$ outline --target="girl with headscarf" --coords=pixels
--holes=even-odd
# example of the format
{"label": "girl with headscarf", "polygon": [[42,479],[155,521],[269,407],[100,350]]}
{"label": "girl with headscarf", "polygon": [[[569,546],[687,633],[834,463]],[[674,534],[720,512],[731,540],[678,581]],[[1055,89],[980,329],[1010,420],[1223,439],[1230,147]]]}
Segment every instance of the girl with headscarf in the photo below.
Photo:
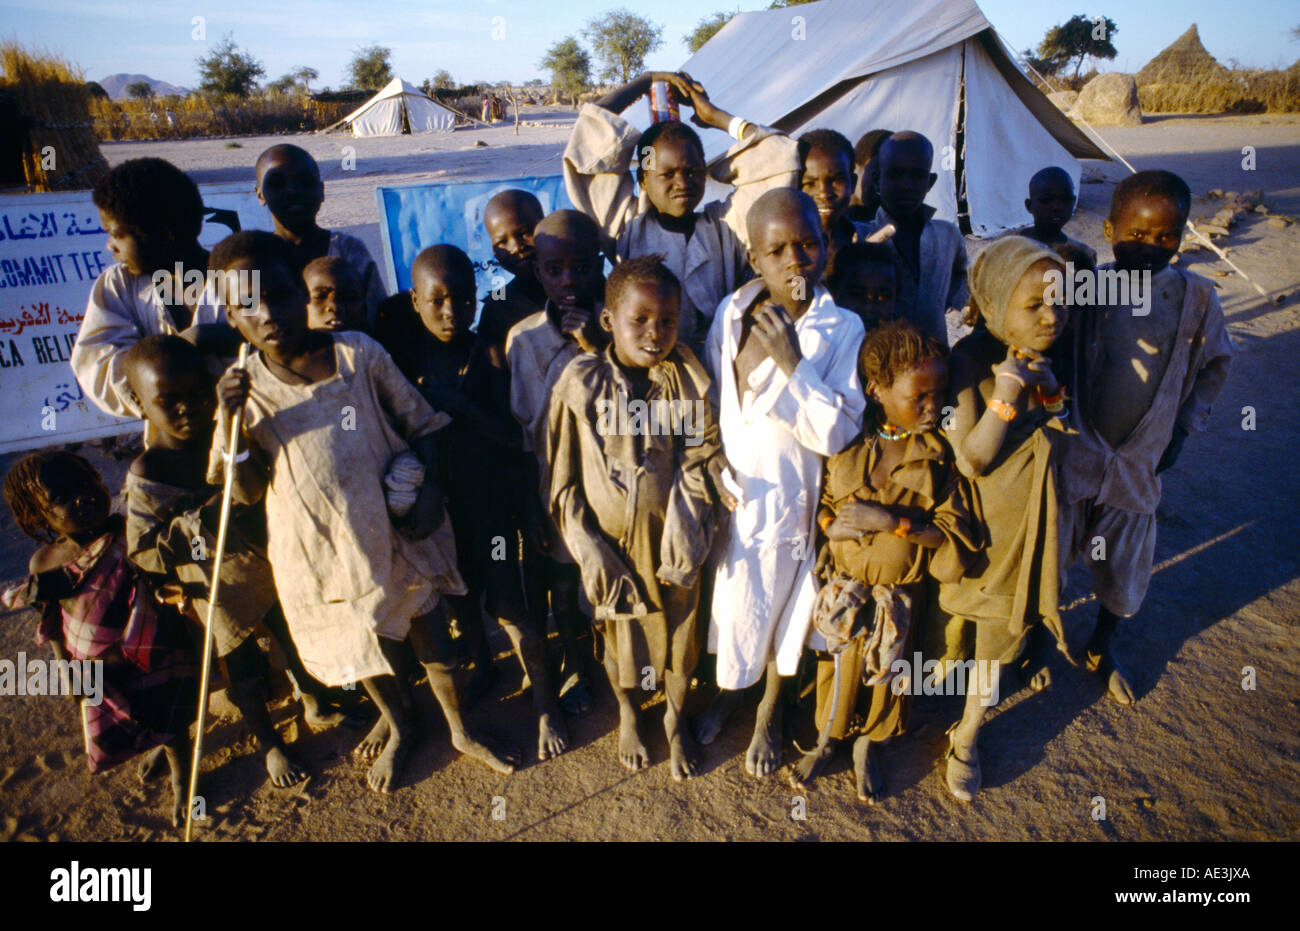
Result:
{"label": "girl with headscarf", "polygon": [[1014,236],[996,240],[980,253],[970,272],[970,323],[977,328],[954,347],[950,363],[949,402],[954,410],[946,429],[959,469],[973,482],[978,520],[982,520],[986,545],[960,581],[940,584],[938,602],[964,636],[974,633],[974,652],[981,688],[974,688],[967,674],[966,704],[962,719],[950,729],[946,781],[953,796],[969,802],[980,787],[981,773],[976,743],[992,686],[1001,665],[1015,660],[1023,651],[1028,633],[1038,620],[1051,630],[1068,658],[1058,608],[1057,496],[1052,461],[1066,413],[1064,392],[1051,370],[1046,354],[1065,328],[1067,309],[1050,301],[1052,283],[1059,294],[1064,264],[1055,252],[1027,238]]}

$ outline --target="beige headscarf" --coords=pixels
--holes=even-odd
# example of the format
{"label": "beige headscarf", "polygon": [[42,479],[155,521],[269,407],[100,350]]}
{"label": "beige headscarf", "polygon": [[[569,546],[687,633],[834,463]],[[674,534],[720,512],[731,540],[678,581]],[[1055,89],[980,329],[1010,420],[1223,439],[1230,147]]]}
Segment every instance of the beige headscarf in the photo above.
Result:
{"label": "beige headscarf", "polygon": [[968,285],[972,301],[990,333],[1001,342],[1007,342],[1003,334],[1002,324],[1009,299],[1025,272],[1037,262],[1047,260],[1059,267],[1064,276],[1065,264],[1058,254],[1040,243],[1025,237],[1012,235],[997,239],[981,251],[973,264],[968,279]]}

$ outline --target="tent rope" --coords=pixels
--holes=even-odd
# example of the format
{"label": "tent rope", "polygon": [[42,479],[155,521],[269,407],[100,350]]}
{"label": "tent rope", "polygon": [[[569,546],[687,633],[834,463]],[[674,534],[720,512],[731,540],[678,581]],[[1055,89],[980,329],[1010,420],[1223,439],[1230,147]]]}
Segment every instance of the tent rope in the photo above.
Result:
{"label": "tent rope", "polygon": [[[1211,250],[1227,265],[1247,282],[1266,300],[1271,300],[1269,293],[1238,266],[1230,260],[1224,251],[1197,228],[1194,222],[1189,218],[1185,224],[1196,239]],[[1137,169],[1103,138],[1098,131],[1080,115],[1074,115],[1071,119],[1083,125],[1094,140],[1111,154],[1133,174],[1137,174]],[[1021,57],[1020,64],[1034,74],[1041,82],[1055,93],[1060,91],[1026,59]],[[1005,45],[1007,40],[1001,39]],[[1013,48],[1008,43],[1007,48]]]}

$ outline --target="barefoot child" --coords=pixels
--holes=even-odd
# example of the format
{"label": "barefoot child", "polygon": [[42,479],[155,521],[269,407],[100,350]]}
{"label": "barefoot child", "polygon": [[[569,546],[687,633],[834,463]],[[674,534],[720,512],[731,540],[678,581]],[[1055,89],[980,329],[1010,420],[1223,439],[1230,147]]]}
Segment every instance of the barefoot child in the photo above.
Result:
{"label": "barefoot child", "polygon": [[817,208],[827,246],[827,265],[833,266],[837,251],[864,236],[865,225],[856,224],[848,218],[847,213],[857,182],[853,149],[847,138],[833,129],[814,129],[800,136],[797,143],[800,160],[799,189],[813,198]]}
{"label": "barefoot child", "polygon": [[968,302],[966,286],[966,253],[963,237],[955,224],[934,218],[935,209],[923,201],[938,176],[932,172],[933,148],[927,137],[908,131],[895,133],[882,143],[874,168],[881,204],[873,221],[866,226],[868,234],[892,223],[897,229],[888,244],[898,258],[901,271],[897,297],[898,317],[912,321],[918,328],[948,344],[950,331],[946,314],[962,310]]}
{"label": "barefoot child", "polygon": [[[201,304],[200,288],[184,288],[184,279],[191,273],[206,274],[208,254],[198,243],[204,208],[196,183],[173,165],[158,158],[131,159],[117,166],[97,183],[92,196],[108,238],[108,249],[116,263],[101,273],[92,287],[85,315],[71,354],[71,364],[83,391],[103,410],[120,416],[141,417],[131,399],[123,364],[124,354],[135,341],[148,334],[177,333],[190,325],[195,316],[216,311]],[[155,287],[155,275],[164,287]]]}
{"label": "barefoot child", "polygon": [[334,332],[349,330],[365,331],[368,327],[365,298],[355,271],[349,263],[339,256],[329,255],[311,260],[304,269],[303,277],[308,296],[308,325],[312,329]]}
{"label": "barefoot child", "polygon": [[[173,827],[184,821],[190,755],[189,730],[197,715],[198,667],[181,618],[154,598],[154,593],[127,558],[123,517],[110,513],[110,495],[100,476],[84,458],[62,451],[43,451],[23,456],[4,477],[3,494],[20,530],[43,544],[31,558],[27,583],[22,590],[5,592],[6,608],[34,606],[42,613],[36,634],[37,644],[51,643],[56,659],[100,662],[101,694],[82,699],[81,711],[89,771],[96,774],[160,747],[170,770]],[[138,771],[142,780],[152,773],[157,755],[147,755]]]}
{"label": "barefoot child", "polygon": [[880,743],[906,731],[912,694],[895,692],[891,665],[900,656],[910,661],[922,613],[926,574],[951,582],[959,579],[977,546],[972,533],[972,503],[967,485],[957,472],[951,450],[937,430],[946,399],[948,353],[941,343],[904,321],[884,323],[865,336],[859,359],[859,373],[870,401],[862,433],[854,443],[828,460],[818,522],[827,538],[831,584],[820,590],[817,611],[824,611],[830,593],[849,589],[862,601],[866,628],[848,640],[838,658],[819,657],[817,668],[817,746],[796,763],[789,778],[794,788],[804,788],[830,762],[840,741],[851,738],[858,799],[873,805],[886,791],[880,764]]}
{"label": "barefoot child", "polygon": [[1033,218],[1033,223],[1013,233],[1036,241],[1056,251],[1067,261],[1074,261],[1077,267],[1096,268],[1096,253],[1091,247],[1066,235],[1062,230],[1074,212],[1076,197],[1072,177],[1063,168],[1052,166],[1041,170],[1032,177],[1029,184],[1029,195],[1025,201],[1025,208]]}
{"label": "barefoot child", "polygon": [[608,342],[599,335],[597,321],[605,286],[599,229],[588,216],[573,210],[558,210],[546,217],[536,228],[534,267],[547,298],[544,309],[515,325],[507,336],[506,355],[510,373],[510,408],[521,427],[531,470],[524,509],[524,560],[529,610],[536,628],[545,634],[548,600],[564,648],[561,703],[567,714],[585,714],[593,704],[588,682],[589,624],[579,613],[580,574],[556,530],[543,497],[549,490],[548,463],[545,458],[546,426],[552,388],[569,361],[583,351],[594,351]]}
{"label": "barefoot child", "polygon": [[[1173,465],[1189,432],[1205,430],[1212,405],[1224,382],[1234,350],[1213,285],[1199,275],[1168,265],[1181,241],[1192,197],[1184,180],[1167,171],[1141,171],[1117,184],[1104,230],[1116,258],[1112,268],[1130,276],[1130,295],[1143,286],[1146,301],[1114,299],[1080,313],[1080,365],[1084,382],[1074,412],[1079,434],[1067,437],[1062,466],[1062,537],[1068,549],[1067,566],[1082,557],[1087,564],[1099,605],[1097,625],[1086,652],[1087,667],[1101,675],[1113,700],[1125,705],[1135,700],[1128,676],[1116,660],[1111,642],[1119,620],[1137,614],[1150,583],[1156,535],[1156,510],[1162,493],[1159,473]],[[1099,536],[1105,540],[1104,559],[1092,542]]]}
{"label": "barefoot child", "polygon": [[885,243],[854,242],[847,245],[838,252],[827,274],[827,286],[837,305],[858,315],[868,332],[895,317],[898,274],[894,254]]}
{"label": "barefoot child", "polygon": [[[196,348],[180,337],[154,335],[135,343],[125,359],[128,381],[137,403],[156,432],[157,441],[133,462],[125,480],[127,503],[126,539],[129,559],[159,583],[176,586],[200,623],[206,622],[211,581],[209,553],[214,551],[221,493],[205,481],[215,413],[215,387]],[[304,672],[285,628],[265,550],[265,518],[259,509],[235,508],[229,523],[221,574],[222,599],[214,615],[214,646],[231,682],[227,692],[263,750],[269,776],[278,788],[306,779],[306,771],[294,760],[273,728],[267,712],[269,668],[253,633],[263,621],[286,657],[292,679],[302,698],[308,723],[318,727],[340,723],[342,715],[328,709],[318,685]]]}
{"label": "barefoot child", "polygon": [[[308,671],[329,687],[361,681],[383,717],[363,744],[363,752],[378,752],[366,780],[374,791],[392,791],[416,737],[406,691],[394,674],[402,641],[409,640],[446,718],[454,747],[501,772],[512,772],[515,763],[472,738],[461,719],[442,595],[465,592],[455,565],[454,544],[438,488],[435,432],[450,421],[446,414],[435,412],[410,384],[379,344],[363,333],[313,331],[306,327],[306,296],[284,239],[256,231],[229,236],[213,250],[212,269],[225,273],[238,310],[227,308],[227,320],[255,348],[246,371],[232,366],[217,385],[222,404],[208,472],[215,485],[227,458],[228,418],[243,406],[246,449],[236,455],[240,501],[253,501],[265,489],[270,563],[290,632]],[[259,271],[260,290],[251,293],[247,276],[229,273]]]}
{"label": "barefoot child", "polygon": [[[785,135],[748,123],[712,105],[702,86],[682,73],[645,72],[592,104],[583,104],[564,154],[563,169],[568,194],[578,209],[596,220],[606,238],[605,249],[612,262],[644,254],[664,254],[665,264],[683,285],[679,339],[699,351],[717,305],[747,278],[744,217],[754,199],[768,189],[795,183],[798,167],[796,144]],[[641,134],[618,114],[649,92],[653,82],[671,83],[682,105],[691,107],[695,124],[724,131],[738,140],[710,170],[707,166],[700,137],[686,123],[662,120]],[[734,188],[729,197],[698,210],[708,177]]]}
{"label": "barefoot child", "polygon": [[[670,749],[672,778],[679,782],[698,773],[698,752],[682,727],[682,710],[699,649],[696,627],[701,567],[711,542],[714,514],[706,474],[708,461],[720,451],[708,400],[709,377],[689,349],[675,342],[680,286],[658,255],[626,259],[610,273],[601,323],[613,342],[602,354],[582,354],[571,361],[552,390],[546,454],[551,466],[550,508],[568,549],[577,561],[602,636],[604,665],[620,708],[619,760],[634,772],[649,765],[649,756],[639,731],[637,705],[663,682],[667,698],[664,725]],[[621,417],[620,411],[657,411],[658,422]]]}
{"label": "barefoot child", "polygon": [[541,310],[546,303],[546,294],[536,276],[534,265],[535,250],[534,232],[544,215],[540,202],[532,193],[517,189],[508,189],[493,196],[484,208],[484,223],[497,263],[514,277],[505,285],[501,300],[496,299],[496,290],[484,299],[476,331],[487,347],[491,364],[506,370],[505,343],[507,335],[514,325]]}
{"label": "barefoot child", "polygon": [[719,308],[706,348],[708,363],[717,378],[719,428],[732,479],[723,479],[739,490],[716,575],[708,642],[717,659],[718,700],[697,723],[697,736],[705,745],[715,738],[745,689],[766,674],[766,684],[745,765],[749,773],[763,777],[779,767],[782,747],[781,678],[795,673],[807,636],[815,590],[813,532],[825,458],[842,450],[859,432],[864,401],[856,364],[864,327],[856,315],[838,308],[820,282],[826,259],[817,207],[808,195],[787,188],[766,192],[748,214],[750,260],[761,279],[742,286]]}
{"label": "barefoot child", "polygon": [[[978,255],[971,274],[971,311],[983,324],[954,347],[950,363],[949,399],[955,410],[947,434],[962,473],[971,480],[980,507],[986,546],[961,580],[939,585],[939,605],[959,625],[974,624],[974,655],[983,685],[1022,653],[1030,630],[1040,620],[1056,636],[1060,648],[1069,658],[1058,610],[1057,500],[1054,449],[1059,447],[1065,410],[1062,391],[1047,363],[1046,354],[1065,326],[1065,309],[1050,302],[1048,272],[1064,272],[1058,254],[1029,239],[1011,236],[995,240]],[[976,743],[986,707],[986,689],[968,687],[963,717],[950,731],[946,782],[954,797],[969,802],[980,788],[981,770]]]}
{"label": "barefoot child", "polygon": [[528,676],[539,723],[538,760],[546,760],[565,751],[567,736],[543,659],[542,641],[527,620],[517,547],[519,501],[530,473],[522,467],[519,427],[510,413],[509,399],[488,360],[483,342],[468,330],[474,316],[476,287],[473,264],[465,253],[452,245],[435,245],[420,252],[412,265],[409,322],[401,327],[389,314],[390,330],[396,342],[393,355],[400,369],[435,409],[452,415],[452,423],[437,433],[440,474],[454,533],[460,573],[468,589],[464,596],[448,595],[460,628],[471,646],[476,661],[475,678],[465,689],[470,703],[490,684],[491,653],[488,649],[481,604],[505,630]]}

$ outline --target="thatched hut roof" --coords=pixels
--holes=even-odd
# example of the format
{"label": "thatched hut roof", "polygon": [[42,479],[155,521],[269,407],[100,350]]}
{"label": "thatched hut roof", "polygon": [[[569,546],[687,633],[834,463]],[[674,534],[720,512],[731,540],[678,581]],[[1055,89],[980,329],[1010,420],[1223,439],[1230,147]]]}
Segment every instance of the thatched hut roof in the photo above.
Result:
{"label": "thatched hut roof", "polygon": [[0,118],[8,143],[0,153],[5,163],[0,169],[0,175],[10,184],[21,178],[35,191],[67,190],[91,188],[109,169],[99,149],[90,112],[90,96],[82,77],[73,67],[56,57],[27,52],[12,41],[0,44]]}
{"label": "thatched hut roof", "polygon": [[1194,23],[1186,32],[1147,63],[1135,76],[1138,84],[1175,83],[1184,83],[1214,78],[1222,79],[1228,77],[1228,70],[1216,61],[1201,43],[1197,27]]}

